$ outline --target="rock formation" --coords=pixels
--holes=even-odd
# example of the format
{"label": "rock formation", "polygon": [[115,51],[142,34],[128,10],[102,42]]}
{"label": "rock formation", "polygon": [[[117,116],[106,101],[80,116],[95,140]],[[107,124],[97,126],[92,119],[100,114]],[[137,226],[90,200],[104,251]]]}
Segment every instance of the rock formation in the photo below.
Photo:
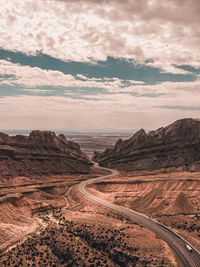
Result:
{"label": "rock formation", "polygon": [[40,175],[72,173],[86,173],[90,172],[91,163],[81,151],[79,145],[73,142],[67,140],[63,134],[56,136],[55,132],[35,130],[31,132],[29,136],[21,136],[23,135],[10,136],[0,132],[0,177],[7,177],[31,175]]}
{"label": "rock formation", "polygon": [[158,130],[147,133],[142,129],[137,132],[130,139],[123,141],[120,138],[112,149],[108,149],[101,153],[95,152],[92,160],[98,162],[102,166],[113,168],[126,171],[143,170],[150,170],[163,168],[184,166],[185,169],[195,170],[200,168],[200,120],[196,119],[192,119],[181,119],[166,127],[159,128]]}

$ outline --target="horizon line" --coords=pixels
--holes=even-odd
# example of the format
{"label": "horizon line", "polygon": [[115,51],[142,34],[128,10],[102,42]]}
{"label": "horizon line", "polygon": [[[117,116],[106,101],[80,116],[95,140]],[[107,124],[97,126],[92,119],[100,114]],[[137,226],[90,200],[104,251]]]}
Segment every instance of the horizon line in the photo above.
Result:
{"label": "horizon line", "polygon": [[[63,133],[64,134],[78,134],[103,133],[109,133],[107,134],[117,133],[132,134],[136,132],[141,129],[126,129],[122,130],[116,129],[98,129],[100,130],[94,129],[88,129],[84,130],[82,129],[78,130],[72,129],[0,129],[0,132],[8,134],[14,134],[19,135],[28,134],[33,131],[35,130],[46,131],[51,131],[56,133],[57,134]],[[146,132],[151,131],[148,129],[144,129]]]}

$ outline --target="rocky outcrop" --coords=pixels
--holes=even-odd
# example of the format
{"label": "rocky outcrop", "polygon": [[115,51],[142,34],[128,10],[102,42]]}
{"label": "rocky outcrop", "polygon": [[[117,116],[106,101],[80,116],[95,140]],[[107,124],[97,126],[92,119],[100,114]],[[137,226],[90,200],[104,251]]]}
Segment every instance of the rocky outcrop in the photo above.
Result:
{"label": "rocky outcrop", "polygon": [[200,169],[200,120],[196,119],[181,119],[166,127],[159,128],[158,130],[147,133],[142,129],[133,135],[130,139],[123,141],[120,138],[112,149],[108,149],[101,153],[95,152],[92,159],[93,161],[97,161],[102,166],[113,168],[126,171],[143,170],[149,170],[174,167],[184,166],[185,169],[195,170]]}
{"label": "rocky outcrop", "polygon": [[91,163],[81,151],[79,145],[73,142],[67,140],[63,134],[56,136],[55,132],[35,130],[31,132],[29,136],[21,136],[23,135],[10,136],[0,132],[0,177],[7,177],[31,175],[65,174],[70,173],[86,173],[90,172]]}

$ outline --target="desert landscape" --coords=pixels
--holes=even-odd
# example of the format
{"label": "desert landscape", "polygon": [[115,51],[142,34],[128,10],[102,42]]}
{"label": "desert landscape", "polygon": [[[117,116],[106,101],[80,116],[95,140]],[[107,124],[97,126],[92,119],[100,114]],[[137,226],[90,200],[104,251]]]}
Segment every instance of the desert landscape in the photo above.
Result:
{"label": "desert landscape", "polygon": [[[28,136],[10,136],[0,133],[0,157],[2,169],[0,183],[0,266],[7,266],[153,266],[185,266],[177,254],[168,243],[147,227],[130,218],[97,203],[81,194],[78,185],[83,181],[107,175],[111,172],[90,162],[91,152],[95,145],[95,138],[88,144],[88,137],[84,147],[85,135],[75,136],[81,140],[82,152],[78,144],[62,135],[57,135],[51,132],[34,131]],[[98,180],[88,186],[88,192],[102,200],[107,201],[140,213],[168,227],[183,238],[196,249],[200,250],[199,238],[200,234],[200,175],[197,162],[192,160],[193,149],[197,150],[197,146],[190,145],[187,156],[191,160],[190,164],[185,165],[163,167],[163,159],[160,168],[148,169],[149,155],[146,160],[147,164],[143,169],[129,170],[121,167],[114,177]],[[179,131],[180,125],[186,129],[195,123],[199,125],[200,121],[192,120],[181,120],[168,127],[168,135],[173,133],[174,139],[171,143],[172,148],[176,142],[177,155],[180,147],[186,151],[187,147],[187,135],[184,144],[176,140],[183,140],[184,131]],[[133,145],[143,145],[143,156],[145,147],[148,147],[146,153],[154,149],[151,142],[151,149],[137,133],[130,138]],[[100,152],[95,152],[93,157],[97,157],[98,153],[102,153],[102,147],[113,138],[102,135],[102,141],[99,134],[96,149],[101,142]],[[119,139],[116,144],[112,143],[107,151],[111,154],[113,149],[120,153],[119,143],[129,143],[129,151],[131,151],[130,141]],[[198,142],[196,138],[200,132],[198,131],[188,137]],[[136,162],[132,158],[127,168]],[[163,149],[156,148],[158,153],[163,153]],[[159,140],[159,147],[165,138]],[[120,155],[123,159],[123,151]],[[137,164],[141,160],[137,158]]]}
{"label": "desert landscape", "polygon": [[200,267],[200,44],[200,1],[196,0],[46,0],[13,0],[0,2],[0,36],[0,267],[183,267]]}
{"label": "desert landscape", "polygon": [[103,174],[97,170],[93,170],[93,175],[69,176],[46,178],[31,180],[23,178],[17,178],[10,183],[1,186],[0,216],[1,220],[0,227],[1,227],[0,262],[1,266],[178,266],[178,258],[165,242],[148,229],[110,210],[94,204],[82,197],[78,191],[76,184],[82,180],[90,177],[94,177],[95,171],[97,176]]}
{"label": "desert landscape", "polygon": [[194,173],[180,172],[176,173],[172,173],[154,174],[137,175],[133,176],[129,174],[126,177],[124,173],[122,177],[105,181],[99,182],[91,186],[90,191],[95,195],[100,194],[100,197],[115,203],[145,214],[171,228],[177,232],[187,240],[200,251],[200,245],[199,241],[200,235],[200,173]]}

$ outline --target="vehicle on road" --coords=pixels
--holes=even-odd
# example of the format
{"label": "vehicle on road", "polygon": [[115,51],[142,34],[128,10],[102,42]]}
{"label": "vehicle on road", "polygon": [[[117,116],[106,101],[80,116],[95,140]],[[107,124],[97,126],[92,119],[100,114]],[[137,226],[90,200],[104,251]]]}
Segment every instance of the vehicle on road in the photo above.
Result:
{"label": "vehicle on road", "polygon": [[186,249],[187,247],[188,251],[192,252],[192,248],[187,244],[186,245]]}
{"label": "vehicle on road", "polygon": [[151,218],[145,215],[129,209],[125,207],[114,204],[98,197],[94,195],[87,190],[87,186],[97,182],[98,181],[104,179],[112,178],[118,175],[118,171],[107,168],[99,167],[95,162],[95,166],[110,172],[110,174],[103,176],[86,180],[81,182],[78,186],[79,192],[83,194],[86,197],[95,202],[113,210],[129,218],[142,224],[159,235],[159,236],[171,246],[179,257],[182,262],[184,267],[200,267],[200,253],[189,245],[188,245],[186,241],[170,229]]}

